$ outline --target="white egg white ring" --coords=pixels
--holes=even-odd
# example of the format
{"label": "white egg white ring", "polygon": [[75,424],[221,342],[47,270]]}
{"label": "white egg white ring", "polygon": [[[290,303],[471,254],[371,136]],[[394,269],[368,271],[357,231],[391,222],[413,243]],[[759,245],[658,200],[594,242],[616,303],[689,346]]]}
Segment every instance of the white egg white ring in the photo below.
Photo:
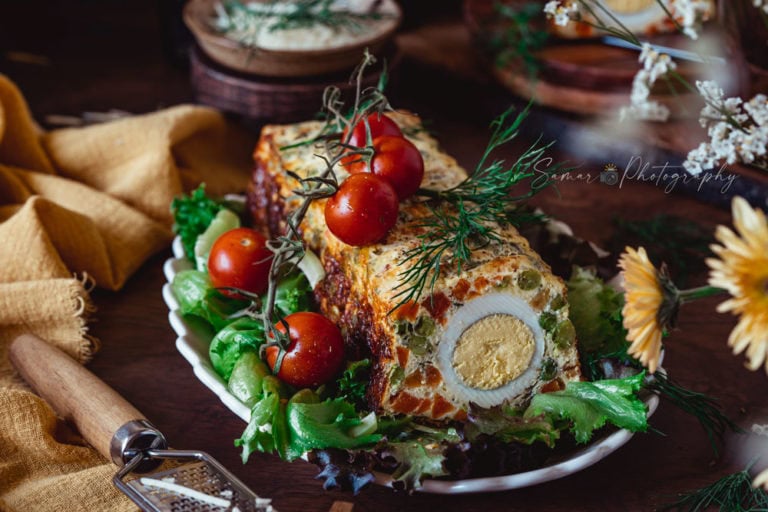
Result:
{"label": "white egg white ring", "polygon": [[[538,322],[538,316],[528,303],[522,299],[506,293],[491,293],[467,302],[452,315],[443,333],[438,347],[437,366],[443,376],[447,389],[462,401],[475,403],[485,408],[501,404],[509,398],[518,396],[534,383],[537,379],[544,352],[544,333]],[[519,319],[533,332],[535,346],[533,356],[527,369],[520,375],[501,387],[487,390],[468,387],[456,372],[452,362],[454,352],[458,341],[462,335],[471,325],[485,317],[494,314],[511,315]]]}

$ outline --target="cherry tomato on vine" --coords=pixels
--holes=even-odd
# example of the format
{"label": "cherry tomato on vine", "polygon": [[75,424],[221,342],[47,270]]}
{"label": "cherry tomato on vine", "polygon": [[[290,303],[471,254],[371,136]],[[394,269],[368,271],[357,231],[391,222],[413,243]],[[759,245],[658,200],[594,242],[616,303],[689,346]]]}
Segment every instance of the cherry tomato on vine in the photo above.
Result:
{"label": "cherry tomato on vine", "polygon": [[[370,129],[371,141],[381,136],[385,135],[399,137],[403,136],[401,131],[397,124],[384,114],[373,113],[368,115],[366,119]],[[368,143],[365,123],[361,120],[354,126],[347,142],[347,137],[349,132],[346,127],[342,134],[342,142],[346,141],[347,144],[359,148],[364,148]],[[361,172],[365,169],[366,165],[362,158],[362,155],[353,154],[342,158],[341,163],[350,173],[355,172]]]}
{"label": "cherry tomato on vine", "polygon": [[[322,315],[311,312],[300,312],[289,315],[284,319],[289,325],[288,334],[290,342],[277,375],[283,381],[298,388],[313,388],[328,382],[338,374],[344,362],[344,344],[340,330],[335,324]],[[266,348],[266,356],[269,367],[274,370],[279,350],[276,346]],[[281,321],[274,326],[282,333],[286,333],[286,327]]]}
{"label": "cherry tomato on vine", "polygon": [[326,223],[331,232],[344,243],[355,246],[370,245],[383,239],[396,222],[398,214],[398,194],[389,182],[370,173],[362,173],[349,176],[341,185],[335,195],[328,199],[325,206],[325,217]]}
{"label": "cherry tomato on vine", "polygon": [[[377,113],[372,113],[367,116],[367,120],[371,135],[371,140],[375,139],[380,136],[386,135],[402,137],[402,132],[396,123],[386,115]],[[352,146],[361,148],[367,146],[367,137],[365,124],[362,120],[354,125],[351,135],[347,143]],[[346,141],[348,134],[346,127],[342,134],[342,141]]]}
{"label": "cherry tomato on vine", "polygon": [[348,168],[349,173],[370,172],[388,181],[396,190],[400,200],[410,197],[419,189],[424,175],[424,163],[421,154],[414,144],[404,138],[384,135],[373,140],[374,155],[369,165],[364,162],[359,162]]}
{"label": "cherry tomato on vine", "polygon": [[[268,287],[268,280],[273,254],[266,246],[267,240],[261,233],[252,229],[241,227],[226,232],[217,239],[212,246],[208,261],[208,269],[211,281],[214,287],[227,287],[236,288],[258,294],[264,293]],[[226,291],[222,292],[229,296],[237,296],[236,293]]]}

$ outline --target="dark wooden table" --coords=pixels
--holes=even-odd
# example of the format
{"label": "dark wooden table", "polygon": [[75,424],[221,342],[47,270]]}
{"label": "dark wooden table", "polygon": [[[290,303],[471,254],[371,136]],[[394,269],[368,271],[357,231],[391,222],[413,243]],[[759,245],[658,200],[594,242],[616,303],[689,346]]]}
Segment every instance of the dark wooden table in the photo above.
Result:
{"label": "dark wooden table", "polygon": [[[175,349],[175,336],[167,321],[167,309],[160,294],[164,279],[161,269],[170,249],[150,258],[120,292],[95,291],[94,300],[99,309],[90,331],[104,343],[89,367],[149,417],[177,448],[203,449],[216,457],[260,495],[274,498],[274,505],[281,511],[327,511],[335,500],[354,502],[355,511],[402,510],[452,510],[488,512],[498,510],[651,510],[670,501],[677,492],[693,489],[742,467],[731,442],[723,459],[715,460],[706,437],[695,420],[663,401],[651,424],[666,435],[638,434],[626,446],[591,468],[564,479],[526,489],[490,494],[450,496],[397,494],[386,488],[372,486],[356,497],[339,491],[323,491],[314,466],[300,461],[289,465],[273,456],[256,454],[243,466],[233,442],[245,425],[196,379],[187,363]],[[193,99],[185,70],[169,64],[162,50],[158,4],[143,0],[131,2],[8,2],[0,6],[0,70],[12,77],[24,92],[37,119],[52,114],[77,114],[114,108],[140,113]],[[665,367],[681,383],[719,398],[727,414],[746,427],[768,411],[765,397],[768,381],[763,373],[744,370],[742,357],[733,357],[725,342],[735,322],[729,316],[714,314],[715,299],[683,308],[678,329],[668,340]],[[490,83],[462,80],[410,60],[404,64],[394,98],[396,106],[414,110],[429,119],[444,148],[470,169],[485,146],[487,122],[512,99]],[[541,194],[535,202],[570,225],[584,238],[603,242],[611,233],[613,216],[642,219],[661,212],[677,214],[711,226],[729,222],[729,213],[689,198],[667,193],[652,185],[628,181],[619,188],[576,180]],[[20,59],[11,51],[44,56],[47,61]],[[584,162],[584,169],[597,173],[602,169],[596,162]],[[524,133],[522,142],[530,141],[537,133]],[[579,156],[564,155],[578,162]]]}

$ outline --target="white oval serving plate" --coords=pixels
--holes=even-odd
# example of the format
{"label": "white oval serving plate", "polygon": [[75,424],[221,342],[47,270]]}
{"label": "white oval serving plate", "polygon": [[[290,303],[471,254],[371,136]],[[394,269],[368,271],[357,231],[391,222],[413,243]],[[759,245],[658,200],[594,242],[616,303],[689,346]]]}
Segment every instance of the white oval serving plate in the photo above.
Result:
{"label": "white oval serving plate", "polygon": [[[526,487],[550,481],[576,473],[598,462],[625,444],[632,438],[633,434],[626,430],[617,430],[609,435],[569,455],[567,459],[538,469],[503,476],[458,480],[425,480],[419,491],[428,493],[451,494],[501,491]],[[174,257],[167,260],[164,265],[164,272],[167,282],[162,289],[162,295],[169,309],[169,322],[177,335],[176,348],[191,365],[195,376],[207,387],[236,415],[248,423],[250,416],[250,410],[227,390],[226,384],[211,366],[208,355],[209,340],[195,331],[194,326],[183,318],[179,310],[179,305],[171,290],[170,284],[177,272],[194,268],[193,264],[185,258],[180,238],[175,237],[172,247]],[[649,418],[657,408],[659,400],[656,395],[652,395],[646,400]],[[385,474],[376,474],[376,484],[391,486],[391,478]]]}

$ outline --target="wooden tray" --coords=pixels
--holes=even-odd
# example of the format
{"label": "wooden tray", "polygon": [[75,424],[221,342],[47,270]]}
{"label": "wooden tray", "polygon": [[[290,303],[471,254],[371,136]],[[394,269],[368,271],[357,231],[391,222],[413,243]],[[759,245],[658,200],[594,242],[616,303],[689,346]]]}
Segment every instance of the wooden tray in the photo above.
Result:
{"label": "wooden tray", "polygon": [[[639,52],[606,45],[597,40],[558,40],[553,35],[542,49],[535,52],[540,64],[537,74],[533,76],[520,59],[514,59],[500,68],[489,54],[487,61],[492,73],[501,84],[517,95],[527,99],[534,98],[538,103],[558,109],[579,114],[594,114],[615,115],[620,107],[628,105],[633,79],[639,68]],[[504,28],[495,17],[494,6],[497,0],[465,0],[464,9],[466,22],[480,49],[487,49],[490,38]],[[700,109],[698,95],[689,93],[677,85],[677,94],[671,93],[666,83],[661,79],[652,92],[652,99],[668,106],[674,116],[696,115]],[[678,72],[692,83],[709,75],[732,76],[741,74],[725,64],[720,71],[704,65],[677,59]],[[668,34],[645,38],[655,45],[683,48],[691,41],[679,34]],[[519,0],[505,0],[504,4],[512,6],[527,2]],[[739,86],[737,79],[726,93],[735,93]],[[542,23],[534,30],[547,30],[542,16]]]}
{"label": "wooden tray", "polygon": [[[348,82],[352,70],[326,75],[312,77],[276,78],[240,73],[216,64],[202,52],[198,46],[194,46],[190,52],[191,80],[197,102],[214,107],[220,110],[238,115],[257,123],[273,122],[290,123],[314,118],[321,108],[323,91],[327,85],[337,85],[351,101],[354,85]],[[386,49],[376,66],[364,79],[364,86],[375,86],[379,80],[382,62],[386,59],[388,72],[391,80],[401,58],[393,44]]]}

